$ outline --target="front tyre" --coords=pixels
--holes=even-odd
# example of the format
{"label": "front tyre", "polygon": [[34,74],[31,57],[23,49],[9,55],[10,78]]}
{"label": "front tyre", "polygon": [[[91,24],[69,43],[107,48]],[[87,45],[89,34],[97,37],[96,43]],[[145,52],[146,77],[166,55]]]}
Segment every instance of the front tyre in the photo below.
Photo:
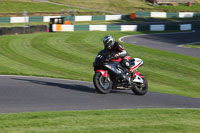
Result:
{"label": "front tyre", "polygon": [[[142,84],[140,83],[134,83],[134,87],[133,85],[132,90],[136,95],[143,95],[147,93],[148,89],[148,83],[146,78],[144,78],[146,77],[142,78],[144,82]],[[142,76],[144,75],[139,74]]]}
{"label": "front tyre", "polygon": [[108,76],[108,79],[107,79],[104,77],[103,76],[100,72],[96,72],[94,75],[93,80],[94,85],[97,91],[98,92],[104,94],[105,94],[109,93],[112,89],[112,82]]}

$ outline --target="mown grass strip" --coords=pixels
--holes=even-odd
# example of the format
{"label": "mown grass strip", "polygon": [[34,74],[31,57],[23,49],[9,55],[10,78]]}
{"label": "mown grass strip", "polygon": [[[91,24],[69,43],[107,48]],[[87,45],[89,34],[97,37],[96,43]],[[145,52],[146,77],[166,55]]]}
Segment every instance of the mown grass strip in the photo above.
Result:
{"label": "mown grass strip", "polygon": [[[43,13],[47,12],[56,13],[60,13],[61,15],[62,10],[65,10],[66,13],[69,10],[73,11],[74,10],[78,11],[76,13],[76,14],[83,13],[81,14],[95,13],[95,11],[88,10],[86,9],[82,9],[70,7],[68,7],[60,5],[51,4],[43,2],[34,2],[31,0],[20,0],[16,1],[12,0],[0,0],[1,5],[0,12],[0,13],[4,13],[5,17],[6,15],[6,13],[20,13],[22,16],[22,13],[23,11],[27,11],[29,13],[34,13],[38,15],[37,13],[39,13],[43,12]],[[9,17],[9,14],[8,15]]]}
{"label": "mown grass strip", "polygon": [[148,1],[136,0],[132,1],[128,0],[123,1],[119,0],[108,0],[110,1],[104,0],[100,0],[96,1],[88,0],[83,2],[82,0],[75,0],[71,1],[61,0],[48,0],[55,2],[65,4],[77,6],[99,9],[107,11],[119,12],[123,14],[127,13],[131,13],[135,11],[160,11],[171,12],[190,11],[195,12],[199,12],[200,8],[200,4],[192,4],[191,7],[188,7],[187,4],[180,4],[176,6],[168,5],[163,5],[153,6],[153,4]]}
{"label": "mown grass strip", "polygon": [[181,133],[186,132],[198,133],[200,129],[199,125],[200,125],[200,109],[132,109],[127,110],[113,110],[91,111],[78,111],[56,112],[48,112],[26,113],[2,114],[0,114],[0,132],[13,132],[17,133],[34,132],[41,132],[45,133],[50,132],[56,133],[59,132],[78,133],[76,132],[87,133],[104,133],[106,132],[113,133],[132,132],[130,133],[146,132],[150,133],[171,132]]}
{"label": "mown grass strip", "polygon": [[184,45],[184,47],[195,48],[200,48],[200,43],[196,44],[188,45]]}

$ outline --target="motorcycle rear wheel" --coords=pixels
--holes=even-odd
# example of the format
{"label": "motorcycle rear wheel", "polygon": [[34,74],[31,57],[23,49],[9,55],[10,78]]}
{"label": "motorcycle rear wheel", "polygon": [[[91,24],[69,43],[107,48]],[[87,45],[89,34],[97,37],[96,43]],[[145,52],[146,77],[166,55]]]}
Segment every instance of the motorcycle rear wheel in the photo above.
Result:
{"label": "motorcycle rear wheel", "polygon": [[96,72],[94,75],[93,79],[93,83],[95,87],[97,92],[100,93],[105,94],[109,93],[112,89],[112,81],[111,80],[107,80],[107,82],[104,76],[103,78],[103,76],[100,72]]}
{"label": "motorcycle rear wheel", "polygon": [[[143,84],[137,83],[134,84],[136,85],[132,87],[131,90],[137,95],[145,95],[148,91],[148,82],[146,78],[142,78],[144,82]],[[144,76],[142,74],[139,75]]]}

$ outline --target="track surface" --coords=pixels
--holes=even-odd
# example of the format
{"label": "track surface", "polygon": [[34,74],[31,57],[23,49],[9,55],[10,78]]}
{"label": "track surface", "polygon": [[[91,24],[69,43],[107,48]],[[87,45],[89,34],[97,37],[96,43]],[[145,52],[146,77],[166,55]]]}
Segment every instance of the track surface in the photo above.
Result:
{"label": "track surface", "polygon": [[[41,111],[52,110],[82,110],[105,109],[116,109],[139,108],[171,108],[169,107],[178,108],[200,108],[200,99],[166,94],[153,92],[149,92],[143,96],[137,96],[133,94],[130,90],[124,91],[113,91],[112,93],[104,95],[95,93],[94,87],[92,83],[88,82],[55,79],[45,78],[30,77],[10,76],[0,76],[0,113],[21,112]],[[160,34],[143,35],[133,36],[128,36],[121,38],[121,41],[157,49],[165,50],[178,53],[196,57],[200,57],[200,50],[198,49],[176,47],[179,45],[191,43],[196,42],[200,42],[200,32],[191,32],[187,33]]]}
{"label": "track surface", "polygon": [[200,57],[200,49],[192,48],[185,48],[180,45],[184,45],[192,43],[196,43],[196,42],[200,43],[200,31],[196,32],[192,32],[174,33],[169,33],[151,34],[137,35],[133,35],[127,36],[120,38],[120,41],[128,43],[152,48],[157,49],[173,52],[185,55],[196,57]]}
{"label": "track surface", "polygon": [[0,113],[23,112],[41,111],[52,110],[82,110],[105,109],[117,109],[140,108],[171,108],[169,107],[178,108],[200,108],[200,99],[173,95],[163,94],[162,93],[150,92],[143,96],[137,96],[133,94],[130,90],[122,91],[114,91],[109,94],[96,94],[92,82],[86,82],[66,80],[32,77],[8,76],[0,76]]}

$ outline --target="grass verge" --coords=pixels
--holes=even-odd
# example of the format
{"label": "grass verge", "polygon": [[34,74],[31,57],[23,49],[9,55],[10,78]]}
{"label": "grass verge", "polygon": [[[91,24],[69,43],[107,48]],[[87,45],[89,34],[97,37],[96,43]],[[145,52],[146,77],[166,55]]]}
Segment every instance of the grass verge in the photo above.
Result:
{"label": "grass verge", "polygon": [[[22,1],[23,0],[18,1],[10,0],[0,0],[1,5],[0,12],[0,16],[12,16],[20,16],[18,15],[23,16],[22,12],[25,11],[27,11],[29,16],[48,16],[52,14],[55,15],[61,15],[62,10],[64,10],[66,14],[65,15],[67,14],[67,11],[72,11],[76,10],[76,15],[79,14],[99,14],[99,12],[94,11],[85,9],[81,9],[77,8],[67,7],[65,6],[52,4],[40,2],[32,2],[32,0]],[[15,13],[17,14],[12,14]]]}
{"label": "grass verge", "polygon": [[[4,36],[0,37],[0,74],[29,75],[63,78],[88,81],[92,81],[93,71],[92,64],[99,50],[103,49],[102,39],[108,34],[112,34],[116,39],[122,36],[133,34],[140,34],[137,32],[97,32],[77,31],[75,32],[51,33],[42,33],[26,35],[20,35]],[[174,53],[147,48],[123,43],[129,53],[133,57],[138,57],[144,60],[144,66],[140,70],[147,78],[149,82],[149,87],[150,91],[153,91],[179,95],[200,98],[200,62],[199,58],[181,55]]]}
{"label": "grass verge", "polygon": [[195,48],[200,48],[200,43],[198,44],[186,45],[184,45],[184,47]]}
{"label": "grass verge", "polygon": [[188,11],[199,12],[200,8],[200,4],[192,4],[191,8],[186,5],[188,4],[180,4],[176,6],[169,5],[165,5],[153,6],[150,2],[142,0],[133,0],[135,1],[126,0],[120,1],[122,0],[108,0],[110,1],[104,0],[100,0],[96,1],[88,0],[84,1],[80,0],[48,0],[51,1],[59,3],[71,5],[85,7],[105,10],[108,11],[118,12],[123,14],[132,13],[132,12],[140,10],[145,11],[158,11],[173,12]]}
{"label": "grass verge", "polygon": [[128,0],[120,1],[122,0],[100,0],[96,1],[88,0],[83,1],[81,0],[72,0],[74,1],[68,0],[48,0],[51,1],[64,4],[76,6],[85,7],[94,9],[98,9],[108,11],[116,12],[124,14],[128,13],[132,13],[134,11],[142,8],[144,10],[150,10],[154,7],[149,5],[148,4],[148,3],[144,1],[140,0],[136,0],[132,1]]}
{"label": "grass verge", "polygon": [[128,110],[113,110],[91,111],[78,111],[56,112],[48,112],[26,113],[2,114],[0,114],[0,121],[1,119],[0,127],[0,131],[6,133],[23,133],[27,132],[40,133],[45,133],[49,132],[54,133],[65,133],[63,132],[72,133],[107,133],[105,132],[114,133],[121,133],[127,132],[136,133],[140,132],[147,133],[158,133],[162,132],[173,133],[198,133],[200,129],[199,125],[200,125],[200,109],[133,109],[135,110],[130,109]]}
{"label": "grass verge", "polygon": [[157,6],[155,6],[155,9],[159,9],[167,12],[177,12],[184,11],[195,12],[199,12],[200,8],[200,4],[192,4],[189,8],[189,6],[186,5],[188,4],[180,4],[176,6],[169,5]]}

